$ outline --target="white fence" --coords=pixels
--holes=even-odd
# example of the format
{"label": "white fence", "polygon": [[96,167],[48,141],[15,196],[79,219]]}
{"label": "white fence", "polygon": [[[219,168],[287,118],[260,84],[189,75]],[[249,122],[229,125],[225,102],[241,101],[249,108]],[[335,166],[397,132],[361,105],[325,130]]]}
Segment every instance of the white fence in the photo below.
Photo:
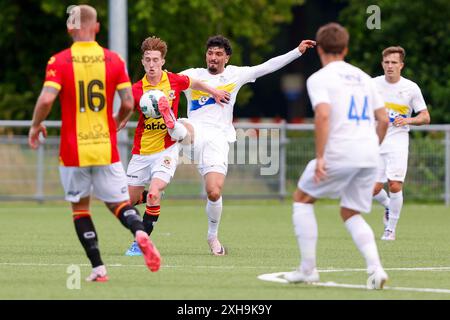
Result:
{"label": "white fence", "polygon": [[[236,123],[238,141],[230,148],[229,167],[224,193],[225,198],[276,198],[283,199],[294,190],[298,178],[308,161],[314,157],[314,137],[312,124],[300,124]],[[27,132],[31,121],[0,121],[0,200],[28,200],[41,201],[64,198],[59,179],[58,163],[59,135],[60,121],[45,121],[46,126],[49,130],[49,136],[44,144],[36,151],[29,149],[27,142]],[[408,171],[404,191],[406,200],[443,202],[450,206],[450,125],[428,125],[430,126],[412,127]],[[180,164],[173,180],[166,192],[166,197],[175,198],[187,198],[204,197],[203,185],[195,165],[191,163],[182,155]],[[131,155],[132,139],[136,122],[130,122],[123,133],[119,134],[119,146],[122,160],[125,167]]]}

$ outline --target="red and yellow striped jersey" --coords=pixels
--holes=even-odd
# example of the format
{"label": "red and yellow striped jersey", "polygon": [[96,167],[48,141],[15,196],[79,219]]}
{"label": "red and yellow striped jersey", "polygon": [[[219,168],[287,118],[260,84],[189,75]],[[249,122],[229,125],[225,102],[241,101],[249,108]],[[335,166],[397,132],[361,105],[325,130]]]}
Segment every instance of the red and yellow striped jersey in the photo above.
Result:
{"label": "red and yellow striped jersey", "polygon": [[62,118],[60,153],[60,163],[64,166],[87,166],[106,165],[120,161],[117,145],[116,125],[113,116],[113,100],[115,91],[131,86],[125,64],[118,54],[102,47],[96,42],[76,42],[69,48],[51,57],[47,64],[46,75],[44,86],[52,87],[59,90]]}
{"label": "red and yellow striped jersey", "polygon": [[145,75],[141,80],[133,84],[132,90],[135,102],[135,109],[139,110],[139,119],[134,138],[134,143],[132,153],[142,155],[149,155],[163,151],[175,143],[171,138],[167,131],[163,118],[156,119],[145,117],[140,110],[139,105],[140,99],[144,92],[153,89],[161,90],[167,96],[175,117],[178,117],[178,107],[181,91],[186,90],[190,85],[190,78],[184,75],[163,71],[161,80],[156,86],[152,86],[148,81]]}

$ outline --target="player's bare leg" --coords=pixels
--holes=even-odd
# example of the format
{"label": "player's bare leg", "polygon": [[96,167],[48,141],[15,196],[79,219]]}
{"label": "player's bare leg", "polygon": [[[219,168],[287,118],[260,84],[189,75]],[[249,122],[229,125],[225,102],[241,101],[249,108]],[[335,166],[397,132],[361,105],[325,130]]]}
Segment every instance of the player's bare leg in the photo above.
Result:
{"label": "player's bare leg", "polygon": [[144,226],[147,233],[149,235],[153,232],[154,226],[158,220],[160,213],[161,196],[168,184],[164,181],[158,178],[152,178],[148,192],[146,204],[146,208],[143,219]]}
{"label": "player's bare leg", "polygon": [[[163,192],[167,186],[166,182],[162,180],[157,178],[153,178],[150,183],[149,190],[147,191],[144,190],[144,186],[129,186],[130,198],[132,203],[138,204],[142,203],[146,203],[146,209],[144,213],[143,218],[144,229],[146,233],[150,236],[159,217],[160,213],[160,204],[161,196]],[[136,241],[134,241],[124,255],[129,256],[138,256],[143,255]]]}
{"label": "player's bare leg", "polygon": [[226,254],[226,251],[218,239],[218,230],[221,218],[222,210],[222,195],[221,197],[222,190],[225,180],[225,175],[219,173],[213,172],[209,172],[204,177],[207,196],[206,212],[208,219],[208,229],[207,240],[211,250],[212,254],[218,256],[222,256]]}
{"label": "player's bare leg", "polygon": [[146,202],[146,198],[142,199],[142,195],[145,189],[145,186],[137,186],[129,185],[128,188],[129,193],[130,197],[130,202],[134,205],[140,204]]}

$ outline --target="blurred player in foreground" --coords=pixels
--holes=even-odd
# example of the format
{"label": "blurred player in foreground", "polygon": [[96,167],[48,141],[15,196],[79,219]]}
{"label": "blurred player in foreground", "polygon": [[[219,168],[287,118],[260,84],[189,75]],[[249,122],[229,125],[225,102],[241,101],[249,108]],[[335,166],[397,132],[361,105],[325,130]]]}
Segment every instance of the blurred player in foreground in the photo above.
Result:
{"label": "blurred player in foreground", "polygon": [[[373,79],[384,101],[389,114],[390,124],[385,138],[380,149],[381,160],[378,172],[377,182],[374,189],[374,198],[385,207],[384,221],[385,229],[381,240],[396,240],[396,228],[403,204],[403,195],[402,190],[407,171],[409,142],[409,125],[422,125],[430,123],[430,116],[420,89],[417,84],[401,76],[401,71],[404,66],[405,50],[401,47],[387,47],[382,53],[382,66],[384,70],[384,75]],[[389,196],[382,186],[388,181]],[[412,117],[413,110],[417,115]]]}
{"label": "blurred player in foreground", "polygon": [[[130,82],[124,61],[115,53],[100,46],[95,40],[100,27],[97,21],[97,12],[92,6],[81,5],[72,7],[67,25],[68,31],[74,41],[71,47],[51,57],[47,66],[45,83],[36,104],[29,134],[29,145],[35,149],[40,145],[39,134],[46,136],[46,128],[42,123],[48,115],[57,96],[60,96],[62,115],[60,158],[60,175],[65,194],[65,199],[71,203],[75,228],[79,239],[92,265],[92,272],[86,280],[103,282],[108,280],[106,268],[101,258],[98,242],[98,237],[90,213],[90,196],[92,191],[134,236],[142,251],[148,268],[155,273],[160,267],[160,254],[149,238],[136,208],[130,204],[126,176],[118,154],[116,127],[123,127],[123,122],[133,110],[133,99]],[[117,114],[113,116],[113,100],[116,89],[121,99],[121,106]]]}
{"label": "blurred player in foreground", "polygon": [[383,102],[369,76],[359,69],[345,62],[344,58],[348,51],[349,34],[345,28],[336,23],[329,23],[318,30],[316,37],[318,45],[317,49],[323,68],[312,75],[307,81],[307,89],[315,114],[315,134],[316,158],[308,163],[298,183],[297,189],[293,195],[293,223],[301,255],[301,263],[298,269],[284,275],[289,282],[302,282],[307,283],[319,281],[319,274],[316,268],[316,246],[318,235],[318,229],[314,211],[314,203],[318,198],[333,197],[340,198],[341,216],[357,247],[365,259],[369,276],[368,287],[381,290],[388,277],[382,267],[372,229],[361,216],[360,212],[371,212],[372,192],[376,177],[378,161],[379,144],[385,136],[388,124],[388,120]]}

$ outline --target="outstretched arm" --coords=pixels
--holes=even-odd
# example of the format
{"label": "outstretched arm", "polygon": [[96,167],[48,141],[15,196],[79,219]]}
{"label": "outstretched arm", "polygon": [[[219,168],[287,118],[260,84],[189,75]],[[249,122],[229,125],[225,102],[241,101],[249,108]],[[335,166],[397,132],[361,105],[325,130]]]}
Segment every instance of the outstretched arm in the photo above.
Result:
{"label": "outstretched arm", "polygon": [[254,77],[255,79],[278,70],[298,58],[304,53],[305,53],[307,49],[312,48],[316,45],[316,42],[312,40],[303,40],[298,47],[292,50],[287,53],[273,58],[259,65],[252,67],[251,68],[254,73]]}
{"label": "outstretched arm", "polygon": [[36,103],[33,115],[32,123],[29,132],[28,142],[30,147],[36,149],[40,146],[39,136],[40,132],[45,138],[47,136],[47,132],[45,127],[42,123],[47,117],[58,94],[59,90],[49,86],[44,86],[38,99]]}
{"label": "outstretched arm", "polygon": [[222,103],[228,103],[230,99],[230,93],[226,91],[216,89],[208,85],[204,82],[191,78],[190,79],[191,82],[190,87],[196,90],[202,91],[208,93],[215,99],[216,103],[222,106],[223,106]]}

